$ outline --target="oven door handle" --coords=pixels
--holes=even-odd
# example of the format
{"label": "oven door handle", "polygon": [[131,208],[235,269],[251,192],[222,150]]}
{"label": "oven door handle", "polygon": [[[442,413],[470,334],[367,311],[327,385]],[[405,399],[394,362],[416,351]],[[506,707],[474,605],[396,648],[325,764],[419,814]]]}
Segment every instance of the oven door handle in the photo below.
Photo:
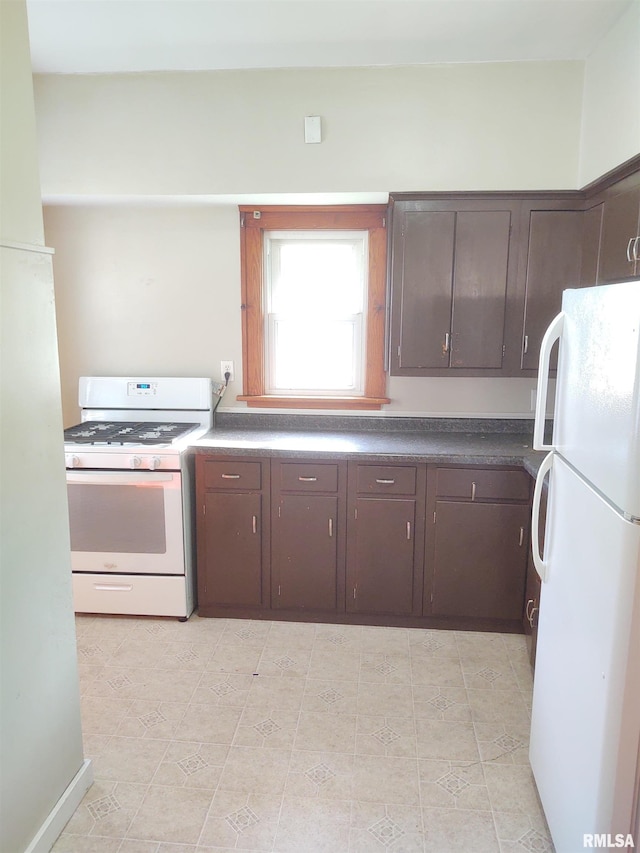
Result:
{"label": "oven door handle", "polygon": [[148,484],[153,482],[160,483],[172,482],[176,477],[180,477],[179,472],[158,472],[152,471],[128,472],[91,470],[84,472],[67,472],[66,483],[74,483],[108,485],[136,484],[141,483]]}

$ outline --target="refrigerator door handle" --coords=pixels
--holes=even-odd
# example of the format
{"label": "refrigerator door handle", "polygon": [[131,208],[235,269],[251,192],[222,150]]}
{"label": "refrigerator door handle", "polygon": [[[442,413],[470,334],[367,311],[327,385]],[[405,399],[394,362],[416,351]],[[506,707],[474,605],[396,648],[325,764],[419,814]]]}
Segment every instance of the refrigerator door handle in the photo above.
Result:
{"label": "refrigerator door handle", "polygon": [[546,413],[546,404],[547,398],[551,351],[555,341],[561,339],[564,325],[564,313],[560,312],[550,324],[542,340],[540,350],[534,427],[533,446],[534,450],[554,450],[553,444],[545,444],[544,436]]}
{"label": "refrigerator door handle", "polygon": [[543,560],[539,547],[540,505],[544,480],[547,473],[551,471],[553,465],[554,453],[550,451],[542,462],[536,477],[533,499],[532,512],[532,520],[531,543],[534,565],[538,574],[543,582],[547,581],[548,565],[548,561]]}

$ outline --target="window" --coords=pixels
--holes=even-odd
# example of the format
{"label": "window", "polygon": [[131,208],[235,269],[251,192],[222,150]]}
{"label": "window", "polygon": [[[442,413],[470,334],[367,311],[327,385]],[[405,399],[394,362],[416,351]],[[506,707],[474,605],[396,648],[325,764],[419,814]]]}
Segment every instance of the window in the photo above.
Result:
{"label": "window", "polygon": [[385,396],[384,347],[386,271],[385,206],[352,206],[327,208],[307,207],[260,209],[241,207],[241,246],[244,385],[242,399],[252,406],[374,409],[389,401]]}

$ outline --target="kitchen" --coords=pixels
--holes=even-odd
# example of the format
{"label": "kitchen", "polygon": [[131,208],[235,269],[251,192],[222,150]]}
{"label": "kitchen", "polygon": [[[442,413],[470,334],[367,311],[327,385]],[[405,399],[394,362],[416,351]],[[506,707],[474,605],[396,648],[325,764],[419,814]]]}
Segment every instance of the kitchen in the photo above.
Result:
{"label": "kitchen", "polygon": [[[621,105],[634,102],[637,77],[637,7],[634,3],[625,19],[596,47],[586,65],[565,61],[392,69],[223,72],[194,79],[192,89],[175,75],[136,75],[131,78],[37,76],[35,82],[39,138],[50,140],[39,155],[48,244],[56,247],[56,292],[65,424],[77,422],[77,376],[84,374],[128,374],[132,367],[158,375],[215,375],[220,359],[233,358],[240,377],[239,234],[236,203],[245,200],[273,200],[273,193],[306,193],[357,194],[362,201],[384,201],[386,190],[561,189],[580,187],[638,153],[638,113]],[[531,416],[532,379],[419,379],[395,377],[389,381],[390,411],[423,414]],[[301,119],[310,112],[325,117],[327,140],[319,146],[304,146]],[[208,204],[204,196],[234,196],[230,205]],[[236,383],[224,401],[228,406],[241,388]],[[248,106],[241,114],[233,107],[238,101]],[[621,101],[606,97],[614,86]],[[123,126],[128,128],[126,146],[122,141]]]}

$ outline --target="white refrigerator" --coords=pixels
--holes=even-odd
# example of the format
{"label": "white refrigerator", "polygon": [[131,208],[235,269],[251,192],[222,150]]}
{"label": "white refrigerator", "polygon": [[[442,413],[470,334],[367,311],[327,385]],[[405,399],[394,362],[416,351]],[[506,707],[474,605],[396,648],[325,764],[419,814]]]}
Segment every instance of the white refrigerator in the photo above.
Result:
{"label": "white refrigerator", "polygon": [[[530,762],[557,853],[574,853],[604,843],[629,847],[631,833],[637,848],[640,751],[640,280],[626,283],[564,291],[561,314],[550,325],[541,347],[534,440],[534,449],[549,451],[538,476],[534,497],[533,522],[534,561],[542,580],[532,712]],[[544,431],[550,351],[556,340],[560,340],[552,443],[545,442]],[[543,476],[550,471],[546,535],[543,555],[537,553],[539,506]]]}

